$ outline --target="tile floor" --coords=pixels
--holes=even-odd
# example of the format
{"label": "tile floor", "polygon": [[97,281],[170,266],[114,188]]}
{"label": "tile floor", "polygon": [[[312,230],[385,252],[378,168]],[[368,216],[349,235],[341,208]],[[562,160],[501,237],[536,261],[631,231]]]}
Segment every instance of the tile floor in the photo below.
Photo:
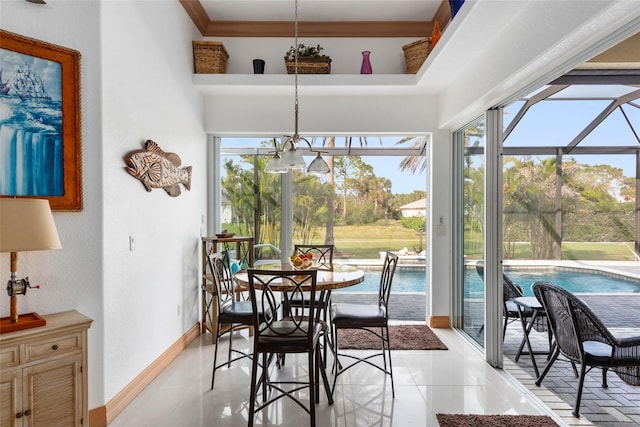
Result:
{"label": "tile floor", "polygon": [[[321,387],[321,401],[316,407],[317,426],[437,426],[436,413],[517,414],[546,414],[552,416],[562,426],[562,421],[545,407],[538,398],[505,372],[491,368],[476,349],[452,329],[435,329],[436,333],[450,349],[446,351],[396,351],[392,353],[396,396],[392,399],[390,381],[380,372],[364,365],[352,369],[339,377],[334,397],[336,403],[330,406]],[[184,351],[111,423],[110,427],[150,427],[247,426],[250,367],[249,361],[238,362],[229,369],[219,370],[216,375],[216,388],[210,391],[212,357],[214,346],[210,344],[210,335],[201,335]],[[288,399],[281,399],[256,417],[256,425],[298,426],[309,425],[308,414]],[[298,370],[305,376],[306,368],[297,368],[294,357],[287,356],[285,369],[292,374]],[[234,338],[234,347],[249,346],[248,336],[241,335]]]}

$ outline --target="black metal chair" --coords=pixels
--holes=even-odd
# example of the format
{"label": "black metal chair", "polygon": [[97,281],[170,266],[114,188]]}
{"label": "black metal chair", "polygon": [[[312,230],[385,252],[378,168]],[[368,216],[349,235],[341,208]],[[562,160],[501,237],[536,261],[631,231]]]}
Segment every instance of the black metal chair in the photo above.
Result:
{"label": "black metal chair", "polygon": [[[208,256],[207,261],[214,285],[215,292],[208,304],[213,304],[213,300],[217,300],[218,311],[216,324],[215,339],[215,348],[212,375],[211,389],[214,389],[215,375],[217,370],[222,367],[229,366],[234,362],[244,358],[251,357],[251,353],[246,353],[240,350],[233,349],[233,333],[239,329],[253,326],[253,311],[251,301],[237,301],[239,293],[235,286],[230,270],[228,252],[219,252]],[[229,344],[227,361],[217,365],[219,339],[225,334],[229,334]],[[264,315],[260,310],[259,317],[264,319]],[[210,313],[211,309],[206,311]]]}
{"label": "black metal chair", "polygon": [[[332,268],[334,248],[334,245],[306,245],[296,244],[293,251],[294,255],[298,254],[309,255],[313,255],[314,266],[320,269],[324,269],[328,270]],[[291,295],[286,301],[286,305],[285,310],[289,310],[296,309],[298,315],[299,309],[302,305],[308,305],[308,295],[303,294],[301,295]],[[329,297],[325,298],[317,298],[316,303],[320,305],[316,307],[323,311],[323,320],[327,321],[326,314],[326,309],[325,302],[329,301]]]}
{"label": "black metal chair", "polygon": [[[324,386],[330,404],[333,403],[325,370],[321,368],[322,364],[319,340],[322,333],[322,325],[316,321],[315,308],[317,270],[291,271],[248,269],[248,274],[250,298],[254,313],[276,313],[279,303],[281,292],[285,291],[290,295],[300,296],[304,292],[308,292],[310,305],[301,307],[309,313],[303,317],[286,317],[280,320],[274,316],[254,317],[254,329],[253,362],[248,426],[253,426],[256,412],[285,396],[290,398],[310,414],[310,425],[315,427],[315,403],[319,402],[319,387],[318,376],[322,376]],[[307,353],[308,381],[296,380],[271,380],[269,376],[269,360],[274,356],[289,353]],[[309,403],[307,407],[297,396],[298,391],[309,388]],[[258,381],[258,362],[262,355],[262,373]],[[256,408],[256,402],[260,388],[262,388],[262,401]]]}
{"label": "black metal chair", "polygon": [[[295,244],[293,252],[294,254],[312,255],[315,268],[326,270],[330,270],[332,267],[334,251],[334,245],[309,245]],[[301,307],[309,305],[309,297],[307,293],[299,295],[285,295],[284,308],[285,313],[289,313],[293,315],[302,315]],[[328,322],[327,308],[331,305],[330,291],[323,291],[316,299],[316,309],[320,312],[319,316],[325,323],[325,328],[327,328]],[[323,340],[323,346],[324,350],[323,361],[326,362],[327,358],[327,348],[330,347],[326,334]],[[283,364],[285,359],[282,359]]]}
{"label": "black metal chair", "polygon": [[[395,396],[388,325],[389,316],[388,305],[392,283],[399,256],[387,251],[381,276],[377,304],[334,303],[331,307],[330,314],[333,341],[336,351],[336,356],[334,360],[334,371],[335,375],[331,392],[334,392],[338,376],[350,368],[362,362],[366,363],[390,376],[392,389],[392,396]],[[339,329],[360,329],[365,330],[380,338],[382,351],[360,357],[355,355],[338,353],[339,349],[338,333]],[[356,361],[349,365],[340,364],[339,357],[354,359]],[[381,355],[383,359],[383,366],[373,363],[370,359]]]}
{"label": "black metal chair", "polygon": [[532,287],[535,295],[546,310],[548,320],[554,336],[554,346],[551,358],[541,375],[536,381],[536,385],[540,385],[553,364],[561,354],[573,363],[581,364],[578,391],[573,415],[579,417],[580,404],[586,373],[596,366],[602,368],[602,386],[607,388],[607,381],[606,374],[608,369],[615,371],[622,380],[633,385],[640,385],[640,336],[624,338],[616,338],[589,307],[581,299],[559,286],[544,282],[535,282]]}

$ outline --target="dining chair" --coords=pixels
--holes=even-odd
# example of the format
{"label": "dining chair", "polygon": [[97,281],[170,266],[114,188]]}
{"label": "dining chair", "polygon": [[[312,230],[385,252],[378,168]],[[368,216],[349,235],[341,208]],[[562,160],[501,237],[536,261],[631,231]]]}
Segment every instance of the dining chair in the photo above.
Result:
{"label": "dining chair", "polygon": [[[391,378],[392,394],[395,398],[388,323],[389,318],[388,305],[392,283],[398,261],[398,256],[387,251],[385,256],[378,294],[377,304],[335,303],[331,305],[330,314],[330,321],[332,329],[332,338],[336,351],[336,356],[334,360],[334,378],[331,393],[335,390],[337,378],[348,369],[361,363],[365,363],[383,372]],[[380,338],[382,351],[360,357],[355,355],[339,353],[339,345],[338,332],[342,329],[362,329]],[[355,360],[351,365],[344,365],[339,361],[339,357],[347,358]],[[383,366],[373,363],[370,359],[381,356],[383,360]]]}
{"label": "dining chair", "polygon": [[[295,244],[293,252],[295,256],[297,254],[310,255],[313,257],[314,267],[319,269],[330,270],[332,266],[335,246],[331,244],[321,245],[311,245]],[[309,302],[308,293],[302,293],[304,294],[287,296],[285,303],[285,309],[290,313],[294,311],[296,315],[300,315],[302,306],[308,306]],[[326,291],[327,293],[323,293],[320,297],[316,298],[316,309],[320,311],[322,320],[326,323],[328,322],[327,308],[330,306],[330,291]],[[324,352],[324,356],[323,360],[326,360],[327,354],[326,350],[327,346],[325,340]]]}
{"label": "dining chair", "polygon": [[[293,254],[312,255],[315,268],[329,270],[333,264],[334,245],[309,245],[295,244],[294,247]],[[293,296],[289,296],[286,301],[286,305],[285,309],[289,310],[294,309],[299,313],[299,308],[303,305],[308,305],[308,295],[304,293],[301,295]],[[326,314],[326,308],[324,304],[328,299],[322,299],[318,298],[315,303],[320,304],[319,308]],[[324,319],[326,322],[326,315]]]}
{"label": "dining chair", "polygon": [[[238,300],[239,294],[232,276],[227,252],[218,252],[208,256],[207,261],[215,289],[215,294],[211,298],[217,300],[217,319],[214,338],[215,347],[212,374],[211,389],[214,389],[215,375],[217,370],[222,367],[229,366],[234,362],[244,358],[250,358],[251,354],[233,348],[233,333],[239,329],[253,326],[254,311],[251,302]],[[218,342],[225,334],[229,334],[229,343],[227,361],[218,365]],[[265,315],[264,311],[258,310],[257,315],[259,319],[263,319]]]}
{"label": "dining chair", "polygon": [[[254,314],[272,313],[264,317],[254,316],[253,365],[252,370],[249,415],[249,426],[253,426],[256,413],[276,401],[284,397],[290,398],[310,414],[310,425],[315,427],[315,403],[319,403],[319,387],[318,374],[322,377],[329,404],[333,402],[325,369],[319,369],[322,365],[319,341],[323,328],[314,313],[317,281],[317,270],[291,271],[248,269],[249,292]],[[287,354],[288,353],[307,353],[307,379],[271,379],[269,375],[269,362],[273,355]],[[292,295],[300,295],[305,291],[309,296],[309,305],[303,307],[309,314],[305,316],[290,316],[279,319],[275,316],[279,304],[280,294],[283,290]],[[309,402],[307,407],[299,398],[298,392],[308,388]],[[260,356],[262,360],[261,378],[257,379]],[[256,408],[256,404],[260,387],[262,391],[262,400]]]}
{"label": "dining chair", "polygon": [[573,415],[579,417],[581,399],[586,373],[595,367],[602,367],[602,387],[607,387],[607,372],[610,368],[624,381],[631,385],[640,386],[640,335],[622,338],[616,338],[585,302],[570,292],[556,285],[540,281],[533,284],[532,288],[536,297],[545,308],[550,325],[553,331],[554,341],[553,353],[548,364],[534,384],[539,386],[560,354],[573,363],[579,363],[581,367],[576,401]]}

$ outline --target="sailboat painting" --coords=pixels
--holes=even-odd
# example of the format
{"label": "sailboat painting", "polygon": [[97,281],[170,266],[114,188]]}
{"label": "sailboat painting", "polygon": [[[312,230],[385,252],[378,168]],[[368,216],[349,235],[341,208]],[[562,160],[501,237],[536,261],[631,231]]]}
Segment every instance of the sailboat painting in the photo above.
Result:
{"label": "sailboat painting", "polygon": [[[0,196],[49,197],[53,209],[77,210],[81,205],[77,204],[78,194],[67,194],[78,188],[78,184],[68,180],[78,180],[79,166],[72,164],[79,161],[79,133],[74,135],[73,128],[77,127],[77,112],[64,107],[76,94],[63,87],[66,82],[60,55],[48,55],[48,46],[42,45],[41,51],[34,50],[34,44],[30,43],[28,50],[22,51],[20,43],[7,45],[7,38],[0,34],[0,53]],[[17,42],[23,41],[17,37]],[[68,200],[70,195],[74,200]]]}
{"label": "sailboat painting", "polygon": [[62,143],[61,72],[60,63],[41,59],[1,49],[0,54],[0,75],[3,80],[0,84],[4,88],[0,97],[0,153],[2,176],[0,180],[0,193],[4,195],[45,196],[59,196],[63,194]]}

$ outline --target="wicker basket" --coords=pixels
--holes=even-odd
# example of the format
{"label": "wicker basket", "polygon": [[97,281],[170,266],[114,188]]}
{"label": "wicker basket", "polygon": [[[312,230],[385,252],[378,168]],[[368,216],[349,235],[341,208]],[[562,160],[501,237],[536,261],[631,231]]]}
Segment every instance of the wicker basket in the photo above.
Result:
{"label": "wicker basket", "polygon": [[404,56],[405,56],[406,72],[408,74],[416,74],[428,56],[432,49],[431,44],[431,38],[428,37],[403,46]]}
{"label": "wicker basket", "polygon": [[193,41],[193,47],[195,71],[197,73],[225,73],[227,61],[229,56],[222,43],[213,41]]}
{"label": "wicker basket", "polygon": [[[298,58],[298,74],[330,74],[331,70],[331,58],[327,56],[313,57],[301,57]],[[295,74],[295,60],[290,60],[286,57],[284,57],[285,63],[288,74]]]}

